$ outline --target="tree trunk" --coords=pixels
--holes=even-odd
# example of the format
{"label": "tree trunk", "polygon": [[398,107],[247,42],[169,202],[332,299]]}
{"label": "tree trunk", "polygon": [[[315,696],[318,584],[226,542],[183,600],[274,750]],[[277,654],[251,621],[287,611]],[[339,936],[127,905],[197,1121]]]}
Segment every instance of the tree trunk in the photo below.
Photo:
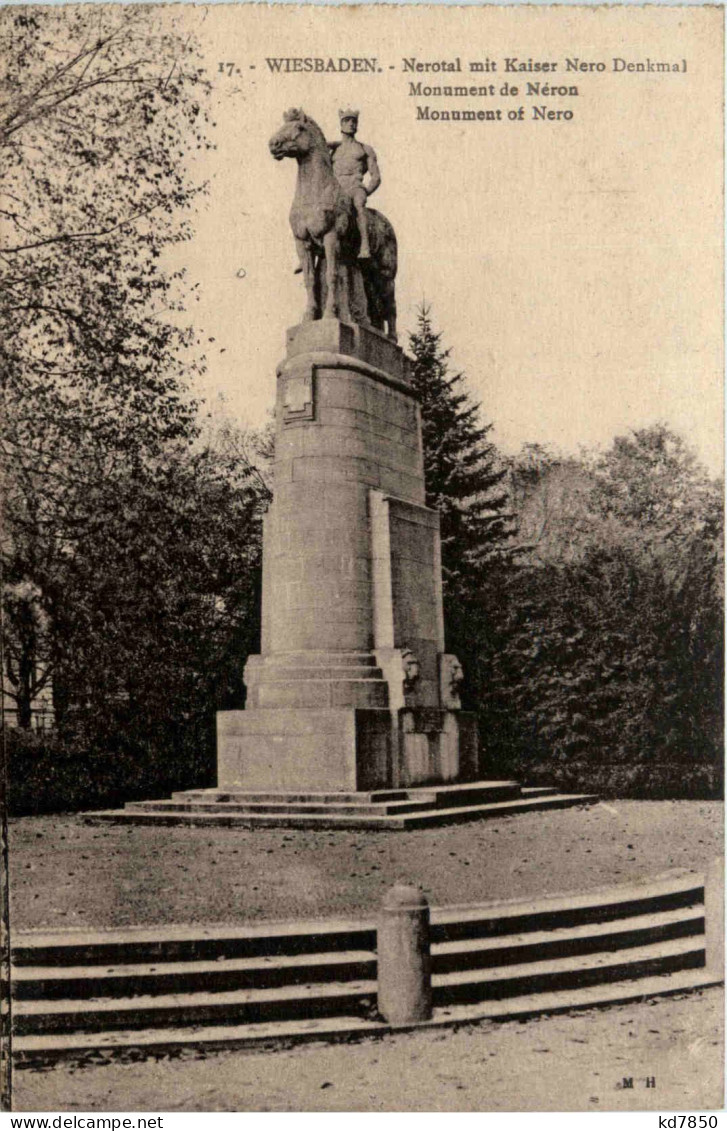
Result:
{"label": "tree trunk", "polygon": [[30,729],[32,720],[33,681],[34,665],[32,657],[25,655],[21,658],[18,668],[18,680],[15,695],[16,700],[17,724],[21,729]]}

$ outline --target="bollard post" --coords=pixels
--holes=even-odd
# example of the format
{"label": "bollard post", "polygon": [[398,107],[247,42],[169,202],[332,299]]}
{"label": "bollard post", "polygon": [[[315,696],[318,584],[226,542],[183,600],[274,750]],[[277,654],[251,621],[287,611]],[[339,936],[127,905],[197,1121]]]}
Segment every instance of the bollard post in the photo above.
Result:
{"label": "bollard post", "polygon": [[400,1025],[429,1019],[432,1014],[432,992],[428,900],[418,888],[404,883],[397,883],[387,892],[382,903],[377,934],[378,1011],[390,1025]]}
{"label": "bollard post", "polygon": [[719,857],[714,859],[706,871],[705,880],[705,909],[706,965],[709,972],[723,978],[725,974],[725,941],[724,936],[725,924],[724,861]]}

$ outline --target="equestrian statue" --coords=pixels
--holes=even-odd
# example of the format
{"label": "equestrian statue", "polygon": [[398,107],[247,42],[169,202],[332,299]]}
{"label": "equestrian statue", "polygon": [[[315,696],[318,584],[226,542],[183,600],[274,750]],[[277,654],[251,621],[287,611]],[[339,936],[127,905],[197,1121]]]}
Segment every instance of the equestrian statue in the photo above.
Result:
{"label": "equestrian statue", "polygon": [[[359,113],[348,110],[340,112],[342,139],[329,145],[317,123],[300,109],[291,109],[284,114],[284,125],[269,141],[270,154],[277,160],[292,156],[298,163],[297,186],[289,217],[307,293],[305,320],[332,318],[355,322],[384,331],[391,340],[396,340],[395,280],[397,269],[397,244],[393,227],[383,214],[365,206],[365,200],[381,183],[375,152],[355,139]],[[368,186],[363,182],[368,173]]]}

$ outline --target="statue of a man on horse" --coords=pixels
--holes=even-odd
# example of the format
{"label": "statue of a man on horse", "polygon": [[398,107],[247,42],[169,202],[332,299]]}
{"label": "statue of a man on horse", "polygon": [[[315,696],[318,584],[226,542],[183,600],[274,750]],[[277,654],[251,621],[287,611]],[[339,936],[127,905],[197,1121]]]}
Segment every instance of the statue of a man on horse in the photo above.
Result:
{"label": "statue of a man on horse", "polygon": [[[358,259],[370,259],[370,254],[366,206],[368,197],[374,193],[381,183],[381,179],[376,154],[372,147],[358,141],[355,136],[358,128],[359,111],[350,109],[339,111],[340,128],[342,136],[340,140],[330,143],[334,173],[343,190],[352,198],[356,212],[361,244]],[[364,176],[368,176],[368,185],[364,181]]]}
{"label": "statue of a man on horse", "polygon": [[[270,139],[269,146],[275,160],[292,157],[298,162],[298,179],[289,218],[306,287],[307,303],[304,318],[309,320],[328,317],[370,325],[385,331],[391,339],[396,340],[396,311],[394,283],[397,267],[397,249],[395,233],[390,223],[381,213],[354,200],[356,188],[363,185],[364,171],[370,174],[367,196],[373,189],[374,177],[367,150],[350,135],[353,145],[362,148],[366,157],[366,169],[357,150],[353,153],[348,142],[341,156],[341,183],[334,170],[332,152],[319,126],[301,110],[294,109],[284,113],[284,126]],[[369,258],[359,258],[361,247],[360,216],[368,242]],[[334,152],[345,146],[343,137]],[[374,154],[373,165],[378,176]]]}

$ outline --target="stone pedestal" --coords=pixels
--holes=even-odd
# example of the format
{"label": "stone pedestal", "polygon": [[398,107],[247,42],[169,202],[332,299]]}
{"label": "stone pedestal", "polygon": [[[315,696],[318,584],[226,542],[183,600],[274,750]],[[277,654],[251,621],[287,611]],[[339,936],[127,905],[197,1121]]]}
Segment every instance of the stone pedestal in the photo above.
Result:
{"label": "stone pedestal", "polygon": [[439,515],[425,506],[420,414],[402,350],[378,332],[328,319],[298,325],[288,332],[287,357],[278,369],[275,498],[264,524],[262,651],[249,659],[245,671],[247,708],[218,714],[218,788],[329,791],[351,791],[476,779],[478,766],[475,718],[461,711],[457,687],[462,674],[455,657],[445,655],[442,611]]}

